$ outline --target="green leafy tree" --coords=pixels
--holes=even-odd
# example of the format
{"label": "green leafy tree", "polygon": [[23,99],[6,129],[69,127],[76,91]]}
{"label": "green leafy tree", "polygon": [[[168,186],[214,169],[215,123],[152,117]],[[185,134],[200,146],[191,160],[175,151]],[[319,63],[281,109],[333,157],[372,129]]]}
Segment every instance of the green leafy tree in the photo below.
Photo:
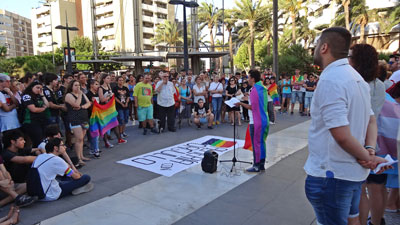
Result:
{"label": "green leafy tree", "polygon": [[248,47],[249,55],[249,60],[250,68],[254,68],[255,64],[255,52],[254,47],[256,32],[256,26],[258,21],[260,17],[259,15],[261,6],[261,1],[243,0],[237,0],[236,3],[237,8],[234,9],[236,16],[238,19],[246,21],[247,25],[240,28],[239,33],[239,39],[244,42],[248,44],[249,48]]}
{"label": "green leafy tree", "polygon": [[248,44],[244,43],[242,43],[237,52],[235,56],[234,55],[234,60],[236,67],[242,69],[246,69],[248,66],[249,68],[249,53],[248,48],[249,48]]}
{"label": "green leafy tree", "polygon": [[54,72],[54,66],[51,61],[48,60],[42,57],[38,57],[34,56],[35,57],[28,57],[26,61],[22,67],[22,68],[25,73],[30,72],[30,73],[45,72]]}
{"label": "green leafy tree", "polygon": [[217,25],[218,21],[219,14],[217,9],[212,3],[208,3],[202,2],[199,8],[198,9],[198,19],[200,23],[200,25],[199,29],[201,30],[205,27],[207,26],[209,31],[210,40],[211,46],[211,51],[215,51],[214,47],[215,45],[214,41],[213,28]]}
{"label": "green leafy tree", "polygon": [[[183,33],[181,29],[179,29],[178,24],[174,21],[165,20],[164,23],[158,24],[156,30],[155,35],[151,41],[155,44],[162,44],[169,47],[175,47],[182,43],[183,41]],[[173,52],[177,49],[173,48],[171,48],[167,50]],[[176,64],[176,60],[172,60],[172,64]]]}
{"label": "green leafy tree", "polygon": [[5,58],[7,54],[7,50],[6,46],[0,46],[0,59],[3,58]]}
{"label": "green leafy tree", "polygon": [[235,72],[234,71],[234,65],[233,46],[233,29],[235,28],[235,24],[237,21],[237,19],[234,14],[234,11],[230,9],[224,11],[224,23],[229,35],[228,39],[229,45],[230,64],[231,73]]}
{"label": "green leafy tree", "polygon": [[361,0],[360,4],[357,5],[352,8],[352,13],[354,16],[353,20],[355,25],[359,25],[360,29],[360,43],[365,43],[365,28],[369,21],[369,17],[368,8],[366,5],[366,4],[365,0]]}
{"label": "green leafy tree", "polygon": [[289,18],[291,19],[292,31],[292,43],[295,44],[296,44],[296,32],[297,28],[296,23],[297,17],[298,17],[301,10],[307,10],[307,6],[305,3],[309,2],[306,0],[280,0],[279,3],[279,7],[287,13]]}

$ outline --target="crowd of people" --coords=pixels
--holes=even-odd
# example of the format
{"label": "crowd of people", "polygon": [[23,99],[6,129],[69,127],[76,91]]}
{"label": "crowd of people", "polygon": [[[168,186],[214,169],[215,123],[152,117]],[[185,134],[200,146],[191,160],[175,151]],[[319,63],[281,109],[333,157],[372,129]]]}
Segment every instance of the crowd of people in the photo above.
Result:
{"label": "crowd of people", "polygon": [[[335,103],[335,94],[341,93],[343,87],[326,81],[316,74],[295,70],[293,75],[281,74],[280,79],[269,69],[265,69],[256,80],[244,71],[233,74],[218,74],[204,71],[195,76],[190,69],[187,74],[183,69],[179,74],[173,68],[169,71],[161,71],[135,75],[129,71],[123,72],[118,76],[114,73],[96,72],[87,74],[78,72],[60,77],[52,73],[27,74],[18,80],[5,74],[0,74],[0,129],[1,133],[0,180],[0,189],[5,195],[0,201],[0,207],[14,201],[16,205],[2,224],[14,224],[19,212],[18,207],[27,206],[38,200],[52,201],[68,195],[76,195],[90,191],[94,188],[89,175],[79,173],[79,169],[92,159],[101,157],[100,137],[90,135],[89,128],[94,103],[104,105],[114,100],[117,114],[118,125],[101,136],[105,148],[113,148],[112,139],[118,144],[127,143],[126,126],[130,123],[139,122],[138,127],[143,130],[143,135],[160,134],[167,131],[176,132],[187,121],[188,126],[194,125],[200,130],[204,124],[209,130],[223,123],[240,126],[244,122],[252,124],[253,118],[250,105],[250,92],[256,82],[268,91],[267,110],[270,124],[275,124],[276,112],[275,107],[280,106],[278,110],[282,115],[289,112],[292,116],[297,102],[301,116],[309,116],[320,119],[334,128],[338,125],[346,125],[346,118],[341,121],[333,118],[349,113],[335,108],[341,102]],[[396,124],[380,124],[382,107],[387,100],[386,91],[400,104],[400,55],[392,55],[389,62],[378,61],[376,50],[371,45],[359,44],[351,47],[348,57],[354,74],[358,72],[369,87],[369,95],[370,103],[358,102],[364,106],[370,105],[378,124],[376,129],[395,129]],[[384,224],[383,211],[397,211],[400,207],[398,187],[398,174],[393,174],[370,174],[363,185],[359,195],[361,199],[360,210],[354,210],[347,216],[359,215],[362,224]],[[367,143],[365,148],[374,155],[378,145],[385,145],[385,138]],[[315,162],[305,167],[309,174],[308,182],[319,182],[317,178],[310,176],[316,174],[314,166],[319,164]],[[231,108],[224,102],[236,97],[242,102]],[[324,87],[325,94],[318,93],[319,100],[312,100],[321,82]],[[84,155],[84,147],[90,148],[90,157]],[[400,116],[399,107],[391,109]],[[391,188],[388,199],[386,195],[386,187]],[[325,106],[327,117],[316,110],[325,110]],[[393,158],[397,157],[397,152],[389,152]],[[359,91],[365,93],[367,89]]]}

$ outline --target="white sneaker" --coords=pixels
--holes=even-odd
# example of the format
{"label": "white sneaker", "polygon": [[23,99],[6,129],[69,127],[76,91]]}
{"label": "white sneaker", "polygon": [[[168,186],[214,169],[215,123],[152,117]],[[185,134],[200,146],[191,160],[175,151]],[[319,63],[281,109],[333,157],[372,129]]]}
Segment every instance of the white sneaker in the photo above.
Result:
{"label": "white sneaker", "polygon": [[79,188],[75,189],[72,191],[72,195],[78,195],[83,193],[90,192],[92,189],[93,191],[94,186],[93,183],[90,182],[85,185]]}
{"label": "white sneaker", "polygon": [[277,124],[274,122],[270,122],[271,125]]}

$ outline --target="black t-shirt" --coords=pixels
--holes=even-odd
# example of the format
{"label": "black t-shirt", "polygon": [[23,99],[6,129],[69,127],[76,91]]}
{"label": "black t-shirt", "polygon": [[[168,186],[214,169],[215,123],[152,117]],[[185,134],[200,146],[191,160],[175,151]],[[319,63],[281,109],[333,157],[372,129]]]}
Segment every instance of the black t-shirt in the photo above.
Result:
{"label": "black t-shirt", "polygon": [[205,113],[206,115],[209,109],[206,103],[205,105],[204,103],[203,107],[200,108],[198,104],[196,104],[195,107],[195,111],[197,114],[197,115],[201,116],[205,116]]}
{"label": "black t-shirt", "polygon": [[32,105],[32,104],[36,107],[40,108],[44,106],[44,102],[42,98],[38,95],[32,95],[26,94],[22,96],[21,101],[24,108],[24,116],[23,123],[26,124],[37,123],[42,124],[46,124],[48,118],[50,114],[49,110],[47,109],[44,111],[39,113],[35,113],[30,111],[27,106]]}
{"label": "black t-shirt", "polygon": [[[44,96],[45,96],[48,102],[53,102],[51,103],[56,104],[58,103],[57,100],[58,98],[55,92],[54,92],[49,88],[46,85],[43,89]],[[54,109],[50,108],[50,112],[51,116],[59,116],[59,109]]]}
{"label": "black t-shirt", "polygon": [[[93,92],[89,90],[87,94],[86,95],[90,102],[91,100],[92,104],[94,101],[93,98],[99,97],[98,93],[93,93]],[[88,110],[89,118],[90,118],[92,110],[93,104],[91,106]],[[99,101],[99,99],[96,100]]]}
{"label": "black t-shirt", "polygon": [[[317,84],[316,83],[315,81],[311,82],[312,81],[306,81],[306,86],[309,87],[313,87]],[[314,90],[305,90],[308,92],[314,92]]]}
{"label": "black t-shirt", "polygon": [[56,93],[57,97],[57,103],[60,104],[64,104],[64,96],[66,92],[66,87],[62,86],[60,86],[60,87],[57,91]]}
{"label": "black t-shirt", "polygon": [[6,149],[2,152],[2,156],[4,160],[4,165],[7,170],[10,174],[15,184],[16,183],[25,183],[26,181],[26,177],[30,167],[31,167],[31,164],[18,164],[11,161],[11,159],[15,157],[16,156],[32,156],[33,154],[31,153],[32,149],[22,149],[18,150],[18,153],[13,152]]}
{"label": "black t-shirt", "polygon": [[[122,87],[116,86],[113,90],[115,96],[120,102],[125,104],[128,100],[129,96],[129,90],[128,88],[124,86]],[[117,110],[122,109],[126,109],[129,107],[124,107],[116,101],[116,108]]]}
{"label": "black t-shirt", "polygon": [[[228,93],[228,94],[232,95],[236,94],[239,89],[236,85],[233,89],[231,86],[227,86],[226,89],[226,90]],[[232,98],[230,97],[228,97],[228,100]]]}

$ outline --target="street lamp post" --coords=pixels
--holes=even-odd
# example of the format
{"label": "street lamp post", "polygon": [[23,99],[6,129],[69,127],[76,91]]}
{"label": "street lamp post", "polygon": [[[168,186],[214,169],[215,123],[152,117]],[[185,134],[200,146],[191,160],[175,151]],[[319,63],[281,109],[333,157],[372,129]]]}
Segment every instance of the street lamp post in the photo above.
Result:
{"label": "street lamp post", "polygon": [[184,0],[170,0],[169,3],[169,4],[176,5],[183,5],[183,26],[184,52],[184,68],[186,75],[187,75],[189,67],[188,54],[187,34],[187,24],[186,11],[186,7],[194,8],[199,6],[197,2],[193,1],[187,2]]}
{"label": "street lamp post", "polygon": [[76,27],[69,27],[68,24],[67,14],[66,16],[66,26],[59,25],[55,27],[55,29],[59,29],[66,30],[67,38],[67,49],[68,55],[67,70],[68,74],[72,74],[72,68],[71,53],[69,35],[69,31],[76,31],[80,30]]}

